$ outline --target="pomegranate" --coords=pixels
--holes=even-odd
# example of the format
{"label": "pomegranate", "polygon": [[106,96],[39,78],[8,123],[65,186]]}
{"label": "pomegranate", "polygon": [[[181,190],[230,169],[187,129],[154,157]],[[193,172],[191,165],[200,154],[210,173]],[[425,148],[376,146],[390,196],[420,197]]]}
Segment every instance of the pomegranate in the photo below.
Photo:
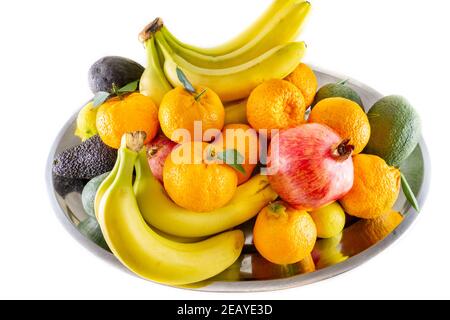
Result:
{"label": "pomegranate", "polygon": [[163,182],[163,169],[165,161],[177,144],[166,137],[162,135],[159,135],[151,142],[147,146],[147,156],[149,165],[152,172],[155,177],[161,182]]}
{"label": "pomegranate", "polygon": [[354,178],[353,169],[353,164],[351,156],[354,148],[350,145],[348,139],[343,139],[329,127],[319,124],[307,124],[282,131],[272,139],[269,151],[268,164],[269,180],[272,187],[280,196],[284,200],[296,208],[304,210],[315,210],[339,199],[349,192],[352,187]]}

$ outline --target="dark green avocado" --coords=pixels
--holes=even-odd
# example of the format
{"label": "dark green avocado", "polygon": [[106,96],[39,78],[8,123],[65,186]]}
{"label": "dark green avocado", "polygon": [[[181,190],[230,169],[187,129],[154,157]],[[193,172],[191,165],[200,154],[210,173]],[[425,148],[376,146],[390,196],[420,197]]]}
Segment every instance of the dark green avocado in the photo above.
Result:
{"label": "dark green avocado", "polygon": [[71,179],[82,179],[89,180],[102,174],[112,170],[117,158],[117,150],[114,149],[104,144],[98,135],[96,135],[79,145],[66,150],[57,155],[53,162],[53,173],[59,176]]}
{"label": "dark green avocado", "polygon": [[140,79],[145,69],[142,65],[132,60],[126,58],[115,56],[108,56],[100,59],[91,66],[88,76],[90,89],[95,94],[101,91],[108,92],[112,92],[112,87],[113,83],[119,88],[120,88],[130,83]]}
{"label": "dark green avocado", "polygon": [[59,176],[54,173],[52,173],[53,186],[56,192],[62,197],[64,197],[69,194],[73,192],[78,193],[82,192],[87,182],[87,180],[79,179],[72,179]]}

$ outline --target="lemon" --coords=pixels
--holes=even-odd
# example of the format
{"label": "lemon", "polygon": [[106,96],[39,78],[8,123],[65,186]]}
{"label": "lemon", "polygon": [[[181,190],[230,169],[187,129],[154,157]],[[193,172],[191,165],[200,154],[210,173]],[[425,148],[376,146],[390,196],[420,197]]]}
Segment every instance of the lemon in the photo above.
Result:
{"label": "lemon", "polygon": [[75,133],[75,135],[79,137],[84,141],[90,138],[98,133],[96,126],[96,119],[98,108],[94,107],[92,101],[82,108],[78,115],[76,123],[77,123],[77,127]]}

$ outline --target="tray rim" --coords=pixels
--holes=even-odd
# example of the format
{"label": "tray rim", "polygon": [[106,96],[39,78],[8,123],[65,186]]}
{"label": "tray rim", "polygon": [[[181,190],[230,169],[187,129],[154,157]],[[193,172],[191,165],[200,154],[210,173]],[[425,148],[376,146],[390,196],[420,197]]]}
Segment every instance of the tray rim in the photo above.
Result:
{"label": "tray rim", "polygon": [[[382,241],[343,262],[311,273],[298,275],[287,278],[268,280],[236,281],[217,281],[199,288],[181,287],[175,287],[161,284],[168,287],[207,292],[229,293],[261,292],[282,290],[299,287],[329,279],[352,270],[367,262],[389,247],[401,237],[413,224],[419,215],[411,206],[404,214],[405,218],[398,228]],[[137,276],[120,264],[113,254],[99,247],[79,232],[69,220],[57,200],[57,196],[53,188],[52,173],[52,163],[57,149],[64,135],[76,119],[77,112],[70,117],[59,131],[52,145],[46,162],[45,177],[46,186],[54,214],[69,234],[81,245],[93,254],[105,261],[132,275]],[[423,136],[419,142],[423,159],[424,169],[423,182],[418,193],[417,199],[421,208],[422,208],[429,191],[431,176],[430,155]],[[371,92],[379,96],[383,96],[380,92],[357,80],[310,64],[314,71],[342,79],[348,79],[349,83]]]}

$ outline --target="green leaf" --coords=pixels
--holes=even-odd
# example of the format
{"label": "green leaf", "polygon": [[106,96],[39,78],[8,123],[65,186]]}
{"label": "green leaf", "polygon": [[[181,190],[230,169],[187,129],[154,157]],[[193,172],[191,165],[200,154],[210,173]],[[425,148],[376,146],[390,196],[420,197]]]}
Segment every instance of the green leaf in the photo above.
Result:
{"label": "green leaf", "polygon": [[280,213],[282,211],[286,210],[286,207],[280,203],[276,202],[271,204],[270,203],[270,207],[269,205],[271,211],[275,213]]}
{"label": "green leaf", "polygon": [[401,172],[401,178],[402,188],[406,198],[413,208],[418,212],[420,212],[420,208],[417,200],[405,176]]}
{"label": "green leaf", "polygon": [[346,79],[342,80],[336,83],[339,85],[346,85],[349,81],[349,79]]}
{"label": "green leaf", "polygon": [[244,161],[244,158],[241,153],[234,149],[230,149],[225,151],[224,151],[217,154],[217,158],[225,162],[225,163],[239,172],[243,174],[246,174],[246,172],[242,165]]}
{"label": "green leaf", "polygon": [[195,100],[198,102],[205,93],[206,95],[206,93],[208,89],[204,89],[202,92],[195,96]]}
{"label": "green leaf", "polygon": [[96,107],[97,107],[103,104],[111,95],[109,92],[99,91],[95,96],[93,100],[93,106]]}
{"label": "green leaf", "polygon": [[177,67],[176,71],[179,80],[182,84],[185,89],[186,90],[191,93],[195,95],[196,91],[195,89],[181,69],[178,67]]}
{"label": "green leaf", "polygon": [[126,93],[135,92],[137,89],[138,88],[139,80],[134,81],[126,85],[118,90],[119,93]]}

